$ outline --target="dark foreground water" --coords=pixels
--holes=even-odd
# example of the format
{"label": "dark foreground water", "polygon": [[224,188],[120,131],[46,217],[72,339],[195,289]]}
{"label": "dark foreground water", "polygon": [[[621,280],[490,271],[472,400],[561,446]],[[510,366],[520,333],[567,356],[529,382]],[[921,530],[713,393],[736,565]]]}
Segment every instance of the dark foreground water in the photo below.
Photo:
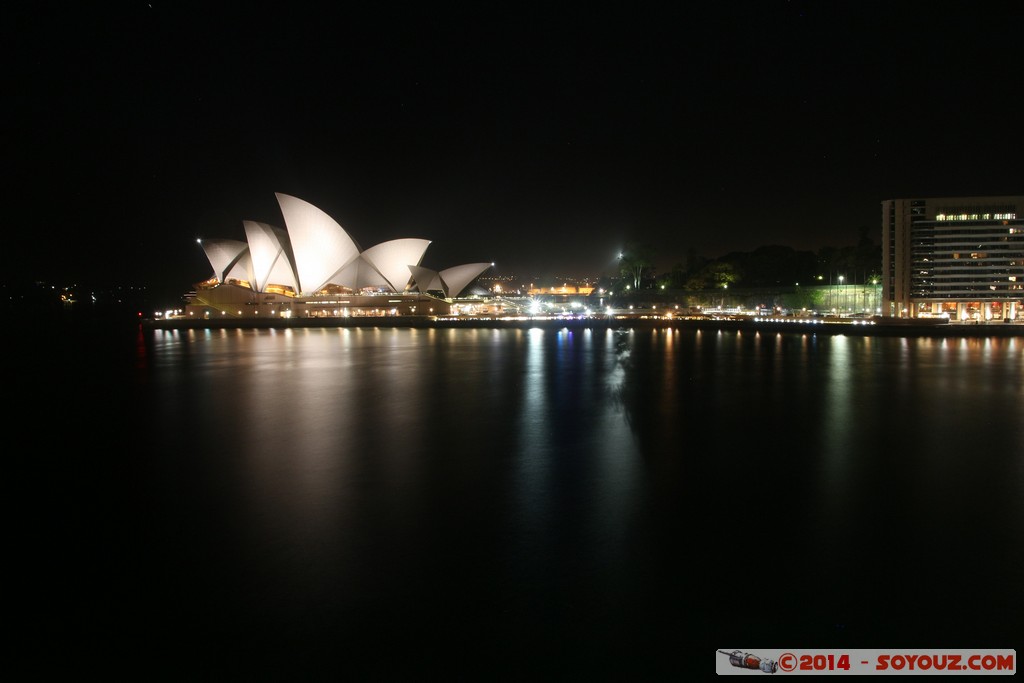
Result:
{"label": "dark foreground water", "polygon": [[28,604],[18,621],[39,672],[64,664],[139,679],[213,680],[414,679],[437,675],[456,680],[674,678],[710,668],[715,648],[1018,648],[1024,628],[1024,338],[910,339],[681,330],[427,330],[359,329],[160,331],[49,331],[46,340],[11,338],[8,393],[20,399],[11,426],[25,444],[7,452],[32,475],[7,482],[26,502],[13,514],[19,571],[8,587]]}

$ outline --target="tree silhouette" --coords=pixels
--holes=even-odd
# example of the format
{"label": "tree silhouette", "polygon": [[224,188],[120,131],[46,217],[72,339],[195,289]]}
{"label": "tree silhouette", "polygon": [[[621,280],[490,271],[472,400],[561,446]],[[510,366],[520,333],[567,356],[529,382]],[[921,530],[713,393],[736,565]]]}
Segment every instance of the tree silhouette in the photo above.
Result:
{"label": "tree silhouette", "polygon": [[639,289],[646,273],[653,270],[653,249],[649,244],[634,242],[629,242],[619,255],[620,273],[631,281],[634,290]]}

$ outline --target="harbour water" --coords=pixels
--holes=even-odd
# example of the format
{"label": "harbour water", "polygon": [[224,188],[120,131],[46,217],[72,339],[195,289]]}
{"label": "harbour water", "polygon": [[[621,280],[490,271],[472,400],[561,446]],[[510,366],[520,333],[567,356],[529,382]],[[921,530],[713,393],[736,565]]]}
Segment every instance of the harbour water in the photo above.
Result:
{"label": "harbour water", "polygon": [[40,523],[17,533],[30,605],[23,623],[35,646],[71,655],[80,666],[201,680],[369,677],[387,679],[434,672],[465,680],[529,676],[603,678],[674,675],[709,666],[714,648],[1019,648],[1024,621],[1024,338],[926,338],[687,328],[529,329],[312,328],[211,330],[89,329],[8,341],[19,406],[36,417],[25,452]]}

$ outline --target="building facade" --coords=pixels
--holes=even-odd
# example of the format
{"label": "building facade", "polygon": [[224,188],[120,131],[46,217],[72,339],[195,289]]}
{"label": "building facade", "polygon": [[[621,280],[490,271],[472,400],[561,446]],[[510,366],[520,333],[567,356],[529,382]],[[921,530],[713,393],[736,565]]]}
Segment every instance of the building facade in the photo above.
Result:
{"label": "building facade", "polygon": [[890,199],[882,202],[882,233],[883,271],[882,316],[904,318],[948,317],[952,321],[1024,320],[1024,196]]}

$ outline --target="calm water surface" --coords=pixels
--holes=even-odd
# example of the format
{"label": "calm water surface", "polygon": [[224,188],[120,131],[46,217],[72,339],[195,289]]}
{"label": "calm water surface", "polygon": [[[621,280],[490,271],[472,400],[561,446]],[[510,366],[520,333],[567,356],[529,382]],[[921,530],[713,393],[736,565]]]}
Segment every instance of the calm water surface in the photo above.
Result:
{"label": "calm water surface", "polygon": [[[463,680],[530,675],[607,677],[684,672],[712,664],[692,656],[716,648],[1020,648],[1024,622],[1024,339],[879,338],[702,330],[358,329],[159,331],[60,337],[24,354],[33,400],[64,416],[36,434],[49,476],[42,488],[56,519],[50,534],[29,537],[39,563],[62,571],[38,596],[37,631],[54,640],[72,639],[94,665],[146,661],[147,670],[194,678],[396,676],[400,670],[441,671]],[[71,495],[44,490],[58,482],[70,487]]]}

